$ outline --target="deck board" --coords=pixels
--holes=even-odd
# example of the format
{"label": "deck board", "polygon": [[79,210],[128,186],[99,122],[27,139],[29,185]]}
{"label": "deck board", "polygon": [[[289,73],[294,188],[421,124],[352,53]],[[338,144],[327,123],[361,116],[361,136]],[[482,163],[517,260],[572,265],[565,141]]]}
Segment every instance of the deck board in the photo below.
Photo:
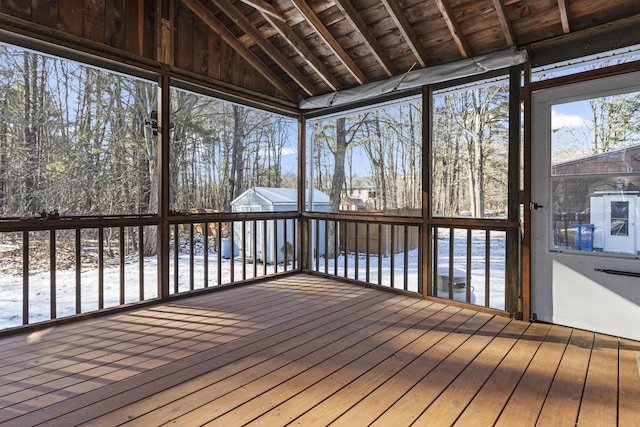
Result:
{"label": "deck board", "polygon": [[338,425],[508,425],[629,425],[635,423],[640,409],[640,343],[554,325],[523,322],[308,275],[293,275],[250,285],[139,308],[0,339],[0,425],[164,425]]}

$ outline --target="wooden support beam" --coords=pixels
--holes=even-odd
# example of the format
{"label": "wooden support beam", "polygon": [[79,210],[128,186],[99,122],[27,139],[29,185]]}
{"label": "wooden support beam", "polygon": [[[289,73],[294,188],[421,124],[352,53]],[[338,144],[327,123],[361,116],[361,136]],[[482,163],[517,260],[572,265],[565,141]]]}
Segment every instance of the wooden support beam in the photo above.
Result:
{"label": "wooden support beam", "polygon": [[427,56],[418,39],[413,29],[396,0],[382,0],[383,4],[386,8],[406,42],[410,48],[421,67],[426,67],[428,61]]}
{"label": "wooden support beam", "polygon": [[568,8],[568,0],[558,0],[558,5],[562,26],[564,34],[567,34],[571,32],[570,25],[570,20]]}
{"label": "wooden support beam", "polygon": [[335,0],[336,5],[354,26],[356,32],[358,32],[380,65],[381,65],[388,77],[393,76],[393,65],[381,46],[371,32],[349,0]]}
{"label": "wooden support beam", "polygon": [[286,21],[273,6],[260,0],[240,0],[244,3],[255,8],[261,13],[263,17],[278,33],[296,52],[307,64],[311,68],[317,73],[333,91],[337,91],[340,85],[337,80],[326,67],[311,51],[290,27],[285,23]]}
{"label": "wooden support beam", "polygon": [[280,78],[237,39],[233,33],[229,30],[198,0],[183,0],[181,1],[195,14],[213,31],[214,31],[242,57],[248,64],[252,66],[291,101],[297,101],[297,96],[292,90],[288,88]]}
{"label": "wooden support beam", "polygon": [[446,0],[435,0],[436,3],[458,49],[461,55],[465,58],[471,57],[471,50],[461,30],[458,22],[448,1]]}
{"label": "wooden support beam", "polygon": [[272,19],[270,15],[263,14],[264,19],[271,24],[276,30],[289,44],[297,53],[300,56],[307,62],[308,66],[312,68],[333,91],[339,90],[340,84],[338,81],[322,62],[316,57],[306,45],[289,26],[279,21]]}
{"label": "wooden support beam", "polygon": [[272,5],[263,0],[239,0],[243,3],[254,8],[263,14],[265,14],[281,22],[286,22],[286,19],[279,14]]}
{"label": "wooden support beam", "polygon": [[292,0],[292,2],[301,15],[306,19],[308,24],[312,26],[320,37],[340,60],[350,73],[360,85],[368,82],[368,80],[363,72],[355,63],[340,44],[333,36],[313,11],[304,0]]}
{"label": "wooden support beam", "polygon": [[504,0],[493,0],[494,6],[506,41],[508,46],[512,47],[516,45],[515,39],[512,28],[511,23],[506,12],[506,9],[504,5]]}
{"label": "wooden support beam", "polygon": [[277,65],[301,88],[310,96],[314,96],[319,94],[318,90],[303,76],[281,52],[273,46],[257,28],[228,0],[209,0],[214,4],[224,13],[262,49],[268,56],[272,58]]}

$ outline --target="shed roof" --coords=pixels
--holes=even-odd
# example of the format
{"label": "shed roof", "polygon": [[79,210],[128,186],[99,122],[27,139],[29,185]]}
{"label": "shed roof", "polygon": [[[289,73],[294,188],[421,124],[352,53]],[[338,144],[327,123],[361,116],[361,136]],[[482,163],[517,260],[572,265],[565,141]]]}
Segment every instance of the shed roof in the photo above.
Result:
{"label": "shed roof", "polygon": [[[249,193],[253,192],[255,196],[260,198],[271,205],[286,205],[297,204],[298,189],[294,188],[284,188],[262,187],[251,187],[231,202],[232,205],[236,205]],[[330,199],[328,195],[316,189],[313,193],[314,200],[314,204],[328,204]]]}

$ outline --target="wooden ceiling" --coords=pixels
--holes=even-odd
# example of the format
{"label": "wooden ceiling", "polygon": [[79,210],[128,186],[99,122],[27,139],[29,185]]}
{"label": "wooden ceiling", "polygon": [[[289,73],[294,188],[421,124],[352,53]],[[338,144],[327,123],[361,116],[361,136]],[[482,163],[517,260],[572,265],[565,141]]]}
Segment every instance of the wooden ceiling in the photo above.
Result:
{"label": "wooden ceiling", "polygon": [[406,73],[410,70],[443,64],[512,47],[519,47],[640,14],[640,1],[633,0],[412,0],[180,0],[184,6],[216,32],[273,84],[284,89],[285,95],[293,101],[306,97],[332,92]]}
{"label": "wooden ceiling", "polygon": [[348,88],[405,74],[409,71],[448,63],[513,47],[521,48],[540,42],[573,37],[569,53],[565,45],[557,49],[576,56],[583,54],[582,35],[589,34],[593,43],[599,43],[597,29],[620,26],[619,33],[626,43],[640,43],[640,0],[269,0],[1,0],[0,5],[0,29],[30,35],[59,44],[133,62],[154,63],[158,70],[169,70],[212,82],[217,82],[294,105],[303,98],[340,91]]}

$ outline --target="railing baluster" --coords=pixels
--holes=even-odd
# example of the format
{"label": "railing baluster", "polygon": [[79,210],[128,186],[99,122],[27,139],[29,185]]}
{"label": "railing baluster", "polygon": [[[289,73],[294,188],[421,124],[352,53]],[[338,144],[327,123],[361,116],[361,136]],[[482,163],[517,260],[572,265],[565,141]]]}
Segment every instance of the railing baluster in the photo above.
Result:
{"label": "railing baluster", "polygon": [[209,226],[210,222],[204,222],[203,225],[203,282],[203,286],[208,289],[209,286]]}
{"label": "railing baluster", "polygon": [[334,249],[333,247],[334,253],[334,275],[337,276],[338,274],[338,269],[339,249],[339,241],[340,237],[339,232],[339,227],[340,223],[336,220],[334,220]]}
{"label": "railing baluster", "polygon": [[345,225],[344,226],[344,235],[339,236],[344,242],[344,277],[348,279],[348,260],[349,256],[348,237],[348,228],[349,222],[345,221],[341,221],[341,224]]}
{"label": "railing baluster", "polygon": [[179,290],[179,224],[174,224],[174,283],[174,293],[178,294]]}
{"label": "railing baluster", "polygon": [[138,245],[139,251],[138,255],[139,265],[139,300],[142,301],[145,299],[144,266],[144,226],[139,224],[138,229]]}
{"label": "railing baluster", "polygon": [[98,233],[98,308],[103,310],[104,306],[104,228],[99,226]]}
{"label": "railing baluster", "polygon": [[81,313],[81,297],[82,299],[81,290],[81,229],[76,227],[75,232],[75,296],[76,299],[75,304],[75,310],[76,314]]}
{"label": "railing baluster", "polygon": [[328,220],[324,219],[323,221],[324,225],[324,269],[325,274],[328,274],[329,248],[328,244],[329,240],[329,224]]}
{"label": "railing baluster", "polygon": [[50,232],[50,318],[54,320],[57,316],[57,310],[56,306],[57,298],[56,290],[57,286],[56,285],[56,230],[52,229]]}
{"label": "railing baluster", "polygon": [[246,280],[246,232],[247,234],[246,227],[246,222],[244,219],[241,223],[241,231],[242,235],[241,242],[241,251],[242,273],[242,281]]}
{"label": "railing baluster", "polygon": [[22,267],[23,275],[23,325],[27,325],[29,322],[29,244],[30,246],[29,237],[29,231],[26,230],[22,232],[23,248],[23,263]]}
{"label": "railing baluster", "polygon": [[395,225],[391,224],[390,227],[390,287],[393,288],[395,287],[395,251],[396,247],[395,234]]}
{"label": "railing baluster", "polygon": [[293,270],[298,268],[298,264],[297,259],[298,261],[297,241],[298,239],[296,238],[297,234],[297,222],[295,219],[291,219],[292,225],[292,266]]}
{"label": "railing baluster", "polygon": [[466,302],[471,304],[471,287],[472,289],[471,281],[472,259],[472,232],[471,228],[467,228],[467,241],[466,264]]}
{"label": "railing baluster", "polygon": [[312,219],[314,229],[316,230],[313,243],[315,250],[313,254],[316,265],[316,271],[320,271],[320,219]]}
{"label": "railing baluster", "polygon": [[432,244],[433,250],[433,258],[432,262],[433,264],[433,268],[431,272],[431,295],[438,298],[438,279],[439,281],[438,272],[439,242],[439,234],[438,227],[434,225],[433,230],[433,241],[429,243]]}
{"label": "railing baluster", "polygon": [[258,274],[257,265],[257,221],[254,219],[252,222],[252,251],[253,273],[253,277],[256,278]]}
{"label": "railing baluster", "polygon": [[273,220],[273,255],[274,273],[277,273],[278,257],[278,225],[277,227],[278,220],[274,219]]}
{"label": "railing baluster", "polygon": [[193,291],[195,286],[194,279],[194,265],[195,261],[194,254],[194,223],[190,223],[189,226],[189,289]]}
{"label": "railing baluster", "polygon": [[365,277],[365,281],[368,282],[370,281],[370,225],[368,221],[365,226],[365,241],[366,251],[365,270],[366,268]]}
{"label": "railing baluster", "polygon": [[234,221],[229,221],[229,248],[230,252],[229,255],[229,259],[230,283],[233,283],[235,280],[235,272],[234,257],[235,253],[234,242]]}
{"label": "railing baluster", "polygon": [[382,225],[380,222],[378,225],[378,279],[377,281],[380,286],[382,285]]}
{"label": "railing baluster", "polygon": [[284,259],[284,271],[286,272],[288,269],[288,247],[287,226],[287,219],[283,220],[283,225],[284,245],[284,249],[283,253]]}
{"label": "railing baluster", "polygon": [[216,238],[217,256],[217,284],[219,287],[222,283],[222,224],[219,220],[217,223],[217,234]]}
{"label": "railing baluster", "polygon": [[408,274],[409,254],[409,241],[408,243],[409,237],[408,226],[404,224],[404,266],[403,270],[404,280],[404,290],[408,290]]}
{"label": "railing baluster", "polygon": [[358,230],[359,222],[354,222],[354,239],[355,243],[354,248],[355,256],[354,267],[355,271],[354,278],[357,281],[359,278],[359,250],[358,243],[359,235]]}
{"label": "railing baluster", "polygon": [[125,239],[124,226],[119,226],[119,261],[120,297],[119,301],[122,306],[125,302]]}
{"label": "railing baluster", "polygon": [[490,234],[490,230],[487,229],[485,233],[486,234],[485,241],[485,307],[490,307],[490,267],[491,269],[490,258],[491,255],[490,246],[491,239]]}
{"label": "railing baluster", "polygon": [[263,275],[267,275],[267,259],[268,261],[267,254],[267,221],[265,218],[263,221],[263,231],[262,235],[263,239],[263,252],[262,256],[263,260]]}
{"label": "railing baluster", "polygon": [[449,251],[448,255],[449,259],[448,274],[448,291],[449,299],[452,300],[454,299],[454,285],[453,281],[454,275],[454,260],[455,234],[455,230],[452,226],[449,230]]}

